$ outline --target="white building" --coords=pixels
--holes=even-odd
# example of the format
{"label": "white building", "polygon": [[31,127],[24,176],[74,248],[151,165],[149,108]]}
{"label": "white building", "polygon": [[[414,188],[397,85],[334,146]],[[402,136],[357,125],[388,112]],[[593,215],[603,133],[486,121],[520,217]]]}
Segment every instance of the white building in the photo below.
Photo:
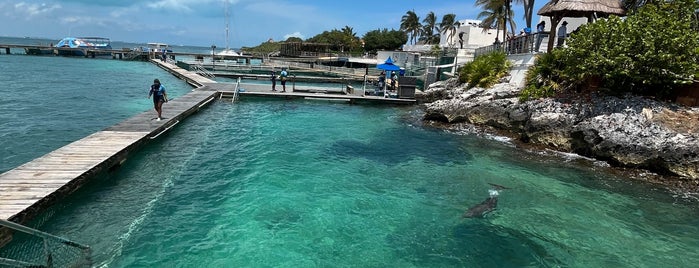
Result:
{"label": "white building", "polygon": [[[464,20],[459,20],[460,27],[454,31],[454,35],[450,37],[449,33],[440,33],[440,41],[439,46],[443,48],[461,48],[460,39],[463,43],[463,49],[473,49],[484,46],[490,45],[494,42],[498,32],[494,29],[490,29],[486,30],[478,25],[482,22],[479,20],[472,20],[466,19]],[[430,51],[434,45],[429,45],[419,44],[417,45],[405,45],[403,49],[405,51]]]}
{"label": "white building", "polygon": [[476,47],[480,47],[490,45],[494,42],[498,32],[494,29],[485,29],[480,27],[481,21],[479,20],[459,20],[460,27],[455,31],[453,36],[450,36],[448,32],[447,34],[442,33],[440,37],[440,47],[461,48],[459,40],[463,40],[463,48]]}

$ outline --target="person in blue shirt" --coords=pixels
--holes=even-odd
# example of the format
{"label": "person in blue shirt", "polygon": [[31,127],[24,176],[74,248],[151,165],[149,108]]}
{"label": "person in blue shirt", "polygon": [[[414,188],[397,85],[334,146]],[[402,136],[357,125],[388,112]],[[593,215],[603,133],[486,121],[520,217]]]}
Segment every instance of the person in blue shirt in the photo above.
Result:
{"label": "person in blue shirt", "polygon": [[154,97],[153,98],[154,107],[157,113],[157,121],[161,121],[162,115],[162,107],[163,103],[168,102],[167,94],[164,87],[160,83],[159,79],[155,79],[153,85],[151,85],[148,98]]}
{"label": "person in blue shirt", "polygon": [[286,92],[286,83],[288,75],[288,71],[287,73],[286,68],[283,68],[280,74],[280,78],[282,87],[282,91],[280,92]]}

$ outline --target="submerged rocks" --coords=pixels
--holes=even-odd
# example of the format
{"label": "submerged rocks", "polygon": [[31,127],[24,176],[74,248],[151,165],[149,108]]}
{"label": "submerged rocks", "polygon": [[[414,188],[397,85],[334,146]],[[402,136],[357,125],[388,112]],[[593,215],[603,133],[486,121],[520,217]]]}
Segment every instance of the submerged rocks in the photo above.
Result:
{"label": "submerged rocks", "polygon": [[635,96],[621,98],[610,96],[594,96],[589,100],[576,100],[564,102],[551,98],[521,102],[518,97],[519,89],[509,84],[499,84],[489,89],[478,88],[466,89],[452,80],[431,84],[425,94],[426,107],[424,119],[449,123],[458,123],[462,122],[492,127],[509,132],[524,142],[543,145],[560,151],[571,152],[606,161],[617,166],[646,169],[662,174],[675,175],[691,179],[699,179],[699,110],[686,109],[670,104]]}

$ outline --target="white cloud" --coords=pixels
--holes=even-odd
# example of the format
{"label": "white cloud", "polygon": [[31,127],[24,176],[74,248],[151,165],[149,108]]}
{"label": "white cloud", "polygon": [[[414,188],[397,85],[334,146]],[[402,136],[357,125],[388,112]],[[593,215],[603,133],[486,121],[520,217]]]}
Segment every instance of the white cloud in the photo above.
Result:
{"label": "white cloud", "polygon": [[297,31],[297,32],[292,33],[284,35],[284,39],[281,41],[286,40],[291,37],[297,37],[303,39],[305,39],[304,35]]}
{"label": "white cloud", "polygon": [[[205,5],[209,3],[219,3],[223,8],[223,1],[219,0],[158,0],[150,2],[146,5],[150,8],[161,10],[167,10],[185,13],[191,13],[198,9],[198,7]],[[239,0],[228,0],[231,6],[239,2]]]}
{"label": "white cloud", "polygon": [[31,17],[48,14],[52,12],[61,8],[61,4],[54,4],[48,5],[44,3],[40,4],[30,4],[23,2],[18,3],[14,4],[15,14],[20,15],[23,17]]}

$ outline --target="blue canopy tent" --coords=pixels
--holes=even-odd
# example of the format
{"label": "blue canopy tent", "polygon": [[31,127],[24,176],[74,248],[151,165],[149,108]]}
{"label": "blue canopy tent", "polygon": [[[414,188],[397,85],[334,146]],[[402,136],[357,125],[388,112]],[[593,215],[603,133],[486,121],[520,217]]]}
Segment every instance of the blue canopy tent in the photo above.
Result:
{"label": "blue canopy tent", "polygon": [[[378,64],[376,69],[379,69],[387,71],[385,79],[386,78],[390,77],[390,72],[395,71],[400,71],[401,68],[397,65],[395,65],[391,57],[389,56],[386,61],[382,64]],[[386,85],[388,83],[384,83],[383,88],[384,96],[387,96]]]}

